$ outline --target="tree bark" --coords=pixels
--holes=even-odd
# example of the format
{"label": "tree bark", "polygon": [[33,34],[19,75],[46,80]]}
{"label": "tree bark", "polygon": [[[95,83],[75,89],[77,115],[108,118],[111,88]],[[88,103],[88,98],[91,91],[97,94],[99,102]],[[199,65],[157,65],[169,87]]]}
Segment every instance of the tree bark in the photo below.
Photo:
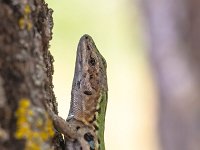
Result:
{"label": "tree bark", "polygon": [[162,150],[199,150],[200,146],[200,66],[200,16],[200,1],[196,0],[163,0],[159,1],[155,0],[143,0],[143,5],[147,27],[148,27],[150,43],[150,57],[154,71],[159,91],[160,98],[159,101],[159,132]]}
{"label": "tree bark", "polygon": [[0,0],[0,149],[2,150],[9,149],[7,150],[22,149],[62,149],[62,143],[63,145],[62,137],[58,132],[54,131],[51,120],[48,115],[45,109],[45,105],[48,104],[57,115],[57,103],[54,95],[52,82],[53,66],[53,58],[48,50],[49,46],[49,41],[52,37],[52,29],[53,25],[52,14],[52,10],[48,8],[46,3],[42,0],[26,0],[22,1],[14,0]]}

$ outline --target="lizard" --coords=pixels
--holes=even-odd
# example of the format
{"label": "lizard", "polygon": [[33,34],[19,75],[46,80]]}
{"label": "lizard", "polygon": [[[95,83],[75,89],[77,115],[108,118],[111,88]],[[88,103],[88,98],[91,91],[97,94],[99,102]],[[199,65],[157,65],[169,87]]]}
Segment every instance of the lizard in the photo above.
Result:
{"label": "lizard", "polygon": [[52,113],[52,111],[48,113],[50,113],[53,119],[54,126],[64,135],[65,139],[65,150],[105,150],[104,137],[105,116],[106,112],[108,93],[107,76],[106,72],[107,64],[104,58],[100,53],[97,48],[91,36],[86,34],[81,37],[78,45],[76,59],[74,76],[72,85],[71,96],[71,100],[69,113],[66,122],[60,117]]}

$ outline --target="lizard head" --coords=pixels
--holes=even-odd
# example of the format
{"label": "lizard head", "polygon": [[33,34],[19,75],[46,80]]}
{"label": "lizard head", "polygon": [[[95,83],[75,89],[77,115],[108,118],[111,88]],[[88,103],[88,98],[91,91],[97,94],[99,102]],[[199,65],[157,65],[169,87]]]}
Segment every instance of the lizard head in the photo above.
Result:
{"label": "lizard head", "polygon": [[108,88],[107,85],[107,78],[106,71],[107,65],[105,60],[98,50],[92,38],[88,35],[83,35],[80,40],[78,46],[77,50],[77,54],[75,68],[75,72],[73,82],[71,96],[72,94],[72,99],[70,111],[68,119],[71,116],[88,124],[96,119],[94,115],[100,102],[100,97],[102,96],[102,92],[107,92]]}
{"label": "lizard head", "polygon": [[[107,81],[106,70],[107,66],[106,62],[104,58],[100,53],[97,48],[93,40],[89,35],[86,34],[81,37],[81,38],[78,45],[76,62],[75,71],[76,72],[75,74],[79,76],[78,79],[80,82],[81,79],[82,83],[80,83],[80,87],[81,86],[86,90],[84,91],[87,96],[87,94],[89,95],[94,93],[95,95],[95,91],[102,90],[107,90]],[[75,83],[79,85],[78,80],[76,83]],[[76,76],[75,79],[76,81]]]}

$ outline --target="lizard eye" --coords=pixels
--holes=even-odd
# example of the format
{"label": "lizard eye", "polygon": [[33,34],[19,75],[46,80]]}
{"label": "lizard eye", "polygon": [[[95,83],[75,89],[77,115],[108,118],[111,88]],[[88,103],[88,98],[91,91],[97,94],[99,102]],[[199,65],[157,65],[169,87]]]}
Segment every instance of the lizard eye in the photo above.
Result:
{"label": "lizard eye", "polygon": [[89,61],[89,65],[94,66],[96,65],[96,61],[95,58],[91,57],[90,57]]}

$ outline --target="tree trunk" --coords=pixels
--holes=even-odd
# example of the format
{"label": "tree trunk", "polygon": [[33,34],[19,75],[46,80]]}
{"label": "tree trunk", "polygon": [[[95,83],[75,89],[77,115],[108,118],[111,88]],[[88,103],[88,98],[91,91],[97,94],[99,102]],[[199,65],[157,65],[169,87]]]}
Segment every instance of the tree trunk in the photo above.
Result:
{"label": "tree trunk", "polygon": [[49,41],[52,37],[52,29],[53,25],[52,14],[52,10],[48,8],[43,0],[26,0],[22,1],[14,0],[0,0],[0,149],[3,150],[7,149],[11,150],[18,149],[25,149],[29,150],[42,149],[62,149],[62,138],[60,134],[54,130],[51,120],[46,111],[44,106],[48,104],[56,114],[58,113],[57,109],[57,105],[53,90],[52,78],[53,70],[53,58],[48,50],[49,46]]}
{"label": "tree trunk", "polygon": [[196,0],[163,0],[159,1],[155,0],[144,0],[143,3],[147,24],[149,30],[150,44],[150,56],[154,70],[155,76],[159,90],[160,97],[159,102],[159,131],[162,150],[199,150],[200,146],[200,66],[200,1]]}

